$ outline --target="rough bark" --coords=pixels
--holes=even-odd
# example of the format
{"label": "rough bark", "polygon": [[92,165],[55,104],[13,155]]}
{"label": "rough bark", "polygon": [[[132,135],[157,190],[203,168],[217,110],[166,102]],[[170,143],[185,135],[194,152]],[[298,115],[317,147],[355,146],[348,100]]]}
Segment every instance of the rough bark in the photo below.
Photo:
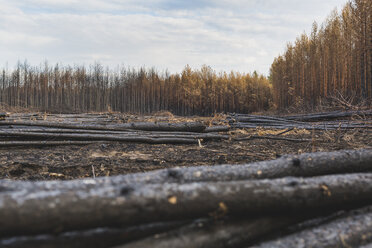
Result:
{"label": "rough bark", "polygon": [[171,222],[167,223],[156,223],[133,227],[127,228],[109,228],[103,227],[90,230],[78,231],[72,231],[54,235],[52,234],[47,234],[31,236],[18,236],[0,239],[0,246],[4,248],[66,248],[83,248],[87,247],[92,248],[105,248],[126,243],[173,229],[186,224],[185,222]]}
{"label": "rough bark", "polygon": [[104,134],[82,134],[72,133],[68,134],[62,133],[42,133],[26,132],[0,131],[0,136],[11,137],[36,138],[41,139],[47,139],[54,138],[72,140],[97,141],[107,141],[130,142],[144,143],[155,144],[197,144],[198,140],[192,137],[180,136],[182,137],[173,136],[175,137],[160,137],[151,137],[141,135],[131,136],[110,135]]}
{"label": "rough bark", "polygon": [[250,135],[252,136],[236,138],[233,140],[238,141],[243,141],[255,139],[261,139],[276,140],[280,140],[294,142],[310,142],[313,140],[309,139],[300,139],[288,138],[273,136],[262,136]]}
{"label": "rough bark", "polygon": [[[64,189],[73,190],[74,188],[81,189],[88,185],[90,189],[95,186],[98,190],[106,185],[141,184],[183,183],[200,182],[216,182],[233,181],[253,179],[272,179],[286,177],[308,177],[337,174],[372,172],[372,149],[364,149],[360,150],[348,150],[329,152],[308,153],[299,155],[287,155],[275,160],[258,162],[240,165],[227,165],[205,166],[164,169],[145,173],[138,173],[119,176],[95,178],[95,180],[89,179],[83,180],[61,181],[49,181],[47,184],[55,189]],[[0,188],[11,190],[18,190],[25,187],[33,187],[41,190],[45,190],[44,183],[33,183],[29,186],[27,182],[14,181],[0,180]]]}
{"label": "rough bark", "polygon": [[267,123],[260,124],[250,123],[238,123],[230,125],[234,128],[242,129],[245,128],[254,128],[261,127],[259,128],[278,129],[282,129],[295,128],[299,129],[316,130],[326,130],[347,129],[357,129],[355,128],[364,129],[372,129],[372,125],[368,124],[337,124],[339,123],[331,124],[326,124],[318,123],[310,125],[295,124],[285,123],[284,124],[276,123],[271,124]]}
{"label": "rough bark", "polygon": [[350,117],[357,116],[365,117],[368,116],[372,116],[372,110],[368,110],[364,111],[339,111],[327,112],[310,114],[298,115],[284,116],[283,118],[290,120],[305,121],[311,121],[328,120],[340,118]]}
{"label": "rough bark", "polygon": [[[371,122],[367,121],[362,122],[358,121],[347,121],[343,120],[339,121],[323,121],[326,120],[331,120],[337,118],[346,117],[350,117],[355,115],[372,116],[372,111],[352,111],[350,112],[316,113],[318,114],[303,115],[282,117],[262,116],[255,115],[233,114],[228,118],[231,126],[235,128],[254,128],[258,127],[267,128],[288,129],[288,128],[311,129],[321,130],[336,129],[372,128]],[[317,121],[319,122],[312,122]]]}
{"label": "rough bark", "polygon": [[216,132],[226,132],[230,130],[230,127],[229,126],[225,126],[221,125],[222,126],[215,126],[207,127],[203,132],[207,133]]}
{"label": "rough bark", "polygon": [[0,125],[23,126],[33,126],[42,127],[57,128],[76,129],[99,130],[107,130],[120,131],[130,129],[134,130],[153,131],[176,131],[199,132],[203,132],[206,127],[203,123],[197,122],[171,123],[140,122],[127,123],[112,125],[89,125],[66,123],[59,123],[41,122],[21,121],[13,122],[5,121],[1,121]]}
{"label": "rough bark", "polygon": [[[159,132],[137,131],[128,132],[108,131],[85,130],[73,129],[56,129],[52,128],[42,129],[26,129],[23,128],[19,129],[0,129],[0,136],[16,136],[34,138],[57,138],[80,139],[84,139],[85,136],[88,140],[97,135],[105,135],[105,137],[111,138],[112,136],[117,137],[137,137],[160,138],[189,138],[193,139],[214,140],[228,139],[230,137],[228,135],[224,135],[209,133],[182,132]],[[104,140],[103,138],[99,140]]]}
{"label": "rough bark", "polygon": [[95,141],[0,141],[0,147],[15,147],[19,146],[26,147],[32,147],[51,146],[58,146],[81,145],[88,145],[94,143],[98,143]]}
{"label": "rough bark", "polygon": [[[206,217],[215,212],[222,210],[232,215],[240,215],[255,216],[270,213],[300,213],[304,211],[321,212],[330,209],[337,209],[349,206],[359,206],[372,203],[372,174],[352,174],[337,176],[325,176],[306,179],[296,178],[286,178],[271,180],[259,180],[205,183],[176,184],[172,183],[141,185],[106,185],[100,188],[94,187],[94,180],[91,181],[93,187],[85,187],[81,190],[74,188],[70,190],[53,188],[54,183],[27,183],[17,189],[11,189],[4,182],[0,189],[0,235],[7,236],[54,232],[60,232],[68,230],[79,230],[104,226],[108,227],[119,226],[130,226],[161,221],[168,221],[192,219]],[[226,207],[221,209],[221,204]]]}
{"label": "rough bark", "polygon": [[140,240],[124,245],[115,248],[140,248],[144,247],[163,248],[182,248],[186,247],[201,248],[216,248],[241,247],[258,238],[267,234],[301,221],[306,218],[303,214],[302,216],[267,217],[254,219],[240,220],[229,219],[225,220],[215,220],[199,221],[172,231],[166,232],[156,236],[151,236],[145,239]]}
{"label": "rough bark", "polygon": [[323,225],[301,231],[288,236],[271,241],[262,243],[254,247],[267,248],[275,247],[279,248],[296,247],[317,247],[321,248],[326,247],[358,247],[372,242],[372,207],[350,212],[347,215]]}

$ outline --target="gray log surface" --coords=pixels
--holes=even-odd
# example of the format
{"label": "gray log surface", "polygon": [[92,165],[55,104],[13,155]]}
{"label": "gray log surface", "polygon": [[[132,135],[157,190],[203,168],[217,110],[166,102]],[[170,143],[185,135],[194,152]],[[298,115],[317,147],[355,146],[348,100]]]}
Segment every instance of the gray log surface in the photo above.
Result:
{"label": "gray log surface", "polygon": [[90,230],[74,231],[67,232],[55,235],[51,234],[44,234],[32,236],[17,236],[8,238],[0,239],[0,247],[5,248],[84,248],[105,248],[126,243],[173,229],[186,224],[185,222],[170,222],[168,223],[155,223],[127,228],[109,228],[103,227]]}
{"label": "gray log surface", "polygon": [[67,123],[54,123],[42,121],[33,122],[31,121],[18,121],[14,122],[4,121],[0,121],[0,125],[10,126],[15,126],[19,125],[24,126],[33,126],[42,127],[57,128],[76,129],[99,130],[107,130],[120,131],[130,129],[134,130],[153,131],[177,131],[198,132],[202,132],[207,128],[204,124],[200,122],[194,122],[172,123],[166,123],[144,122],[138,122],[126,123],[111,125],[90,125]]}
{"label": "gray log surface", "polygon": [[[31,183],[15,190],[9,190],[3,182],[0,188],[0,236],[8,236],[55,232],[61,232],[69,230],[80,230],[98,227],[130,226],[161,221],[185,220],[206,217],[211,213],[219,210],[221,203],[225,205],[229,214],[255,216],[275,212],[283,214],[307,211],[325,211],[329,209],[337,209],[349,206],[359,206],[372,203],[372,174],[352,174],[348,175],[327,176],[308,178],[285,178],[269,180],[260,180],[202,183],[178,184],[174,183],[139,185],[108,184],[100,188],[95,187],[93,179],[90,183],[94,186],[81,189],[54,189],[48,182],[40,183]],[[36,184],[43,185],[43,191]]]}
{"label": "gray log surface", "polygon": [[274,247],[278,248],[299,247],[316,247],[320,248],[331,247],[358,247],[372,242],[372,206],[364,209],[353,211],[340,218],[323,225],[312,228],[281,238],[271,241],[265,242],[253,247],[258,248],[269,248]]}

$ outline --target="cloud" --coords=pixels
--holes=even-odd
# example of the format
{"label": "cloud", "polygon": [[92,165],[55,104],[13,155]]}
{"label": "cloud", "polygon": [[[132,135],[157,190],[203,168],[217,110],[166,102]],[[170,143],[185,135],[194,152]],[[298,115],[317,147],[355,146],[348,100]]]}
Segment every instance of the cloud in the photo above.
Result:
{"label": "cloud", "polygon": [[65,64],[89,64],[98,61],[113,67],[120,64],[137,67],[145,65],[163,70],[167,68],[172,72],[180,72],[186,64],[196,68],[206,63],[217,70],[234,70],[245,72],[257,70],[267,74],[274,57],[283,51],[288,41],[292,41],[305,30],[309,31],[314,20],[323,21],[335,6],[342,6],[345,0],[317,0],[309,1],[287,0],[200,0],[177,1],[171,0],[96,0],[85,1],[72,0],[0,0],[0,64],[15,64],[17,60],[27,59],[30,63],[39,64],[45,59],[52,63],[61,62]]}

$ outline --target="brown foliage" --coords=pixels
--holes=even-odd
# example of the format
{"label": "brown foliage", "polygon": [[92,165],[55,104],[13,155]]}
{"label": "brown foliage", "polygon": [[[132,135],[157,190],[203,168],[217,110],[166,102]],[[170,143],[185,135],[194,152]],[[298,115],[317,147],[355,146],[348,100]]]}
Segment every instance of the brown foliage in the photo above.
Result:
{"label": "brown foliage", "polygon": [[122,68],[113,71],[98,64],[88,67],[73,67],[56,65],[52,67],[46,64],[42,67],[32,67],[26,63],[19,64],[12,72],[4,68],[0,74],[0,102],[12,107],[34,108],[42,111],[55,112],[95,112],[106,111],[138,113],[142,114],[166,111],[179,115],[209,115],[222,112],[248,112],[268,109],[271,105],[271,86],[267,78],[256,73],[251,74],[229,73],[217,73],[205,65],[199,70],[193,70],[187,65],[181,74],[161,74],[153,69],[147,70],[143,68],[137,70]]}
{"label": "brown foliage", "polygon": [[339,14],[335,10],[320,28],[314,22],[312,33],[308,35],[304,34],[299,37],[294,44],[289,44],[285,53],[274,60],[271,69],[271,79],[274,89],[274,101],[279,108],[286,108],[299,105],[313,107],[319,104],[322,100],[339,94],[347,98],[353,98],[358,101],[363,100],[371,103],[372,91],[372,0],[354,0],[346,5]]}

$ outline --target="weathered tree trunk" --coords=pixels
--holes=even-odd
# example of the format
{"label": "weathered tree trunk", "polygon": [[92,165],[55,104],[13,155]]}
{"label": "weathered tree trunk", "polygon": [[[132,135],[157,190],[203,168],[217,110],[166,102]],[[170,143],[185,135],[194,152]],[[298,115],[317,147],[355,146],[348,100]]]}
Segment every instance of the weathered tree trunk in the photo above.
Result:
{"label": "weathered tree trunk", "polygon": [[301,221],[305,219],[306,215],[300,216],[267,217],[252,219],[240,220],[229,219],[225,220],[213,220],[199,221],[172,231],[167,232],[160,234],[155,237],[153,236],[124,245],[115,248],[140,248],[144,247],[163,248],[182,248],[186,247],[201,248],[217,248],[238,247],[242,247],[252,241],[267,234]]}
{"label": "weathered tree trunk", "polygon": [[139,239],[177,228],[183,225],[187,224],[187,222],[171,222],[167,223],[156,223],[126,228],[109,228],[103,227],[90,230],[76,231],[72,231],[54,235],[55,234],[44,234],[32,236],[17,236],[0,239],[0,247],[5,248],[68,248],[105,248],[130,242]]}
{"label": "weathered tree trunk", "polygon": [[198,132],[203,132],[206,127],[203,123],[197,122],[171,123],[165,123],[143,122],[139,122],[127,123],[112,125],[88,125],[65,123],[61,123],[39,122],[17,121],[18,122],[1,121],[0,125],[15,126],[33,126],[42,127],[57,128],[76,129],[99,130],[105,130],[120,131],[130,129],[134,130],[153,131],[175,131]]}
{"label": "weathered tree trunk", "polygon": [[[79,139],[84,139],[85,136],[89,140],[97,135],[101,137],[105,136],[111,139],[112,136],[117,137],[137,137],[160,138],[189,138],[193,139],[214,140],[228,139],[230,137],[228,135],[224,135],[209,133],[182,132],[163,132],[136,131],[129,132],[109,131],[83,130],[75,129],[56,129],[52,128],[42,129],[26,129],[23,128],[19,129],[0,129],[0,136],[16,136],[34,138],[56,138]],[[101,138],[98,140],[105,140],[105,138]]]}
{"label": "weathered tree trunk", "polygon": [[338,111],[330,112],[318,113],[299,115],[294,115],[281,117],[289,120],[304,121],[310,121],[329,120],[333,119],[342,118],[356,116],[363,116],[361,117],[368,116],[372,116],[372,110],[368,110],[364,111]]}
{"label": "weathered tree trunk", "polygon": [[0,135],[7,137],[18,137],[29,138],[48,139],[53,138],[73,140],[96,141],[107,141],[130,142],[144,143],[155,144],[197,144],[198,140],[192,137],[180,136],[182,137],[173,136],[175,137],[149,137],[141,135],[134,136],[132,135],[128,136],[97,134],[82,134],[72,133],[68,134],[62,133],[42,133],[26,132],[0,131]]}
{"label": "weathered tree trunk", "polygon": [[203,132],[207,133],[216,132],[226,132],[230,130],[230,127],[229,126],[225,126],[221,125],[222,126],[216,126],[206,127],[206,128]]}
{"label": "weathered tree trunk", "polygon": [[[326,152],[310,153],[298,155],[287,155],[275,160],[258,162],[240,165],[227,165],[205,166],[164,169],[150,172],[124,175],[120,176],[96,178],[93,182],[92,179],[67,181],[47,182],[55,189],[81,189],[88,185],[91,189],[93,186],[98,189],[107,185],[140,184],[184,183],[199,182],[214,182],[233,181],[253,179],[272,179],[286,177],[308,177],[337,174],[372,172],[372,149],[364,149],[360,150],[349,150],[330,152]],[[0,187],[4,187],[10,190],[17,190],[22,187],[36,187],[44,191],[44,184],[41,183],[28,186],[26,182],[14,181],[10,184],[7,180],[0,180]]]}
{"label": "weathered tree trunk", "polygon": [[88,145],[93,143],[97,143],[94,141],[0,141],[0,147],[15,147],[19,146],[28,147],[32,147],[51,146],[60,146],[79,145]]}
{"label": "weathered tree trunk", "polygon": [[19,183],[17,189],[8,186],[3,182],[0,189],[0,236],[9,236],[88,229],[103,226],[109,227],[118,226],[130,226],[161,221],[168,221],[192,219],[206,217],[217,211],[222,211],[232,215],[243,215],[254,216],[270,213],[300,213],[304,211],[321,212],[330,209],[339,209],[348,206],[359,206],[372,203],[372,174],[351,174],[353,175],[325,176],[306,179],[296,178],[288,178],[268,180],[235,181],[229,182],[176,184],[157,184],[143,185],[107,184],[99,188],[95,187],[94,180],[90,181],[84,180],[85,184],[91,183],[92,187],[84,187],[80,190],[76,188],[54,189],[55,183],[25,183],[22,187]]}
{"label": "weathered tree trunk", "polygon": [[243,141],[257,139],[261,139],[276,140],[280,140],[294,142],[310,142],[313,140],[309,139],[300,139],[288,138],[273,136],[264,136],[250,135],[252,136],[236,138],[233,140],[238,141]]}
{"label": "weathered tree trunk", "polygon": [[279,248],[298,247],[358,247],[372,242],[372,207],[361,209],[362,210],[352,211],[339,219],[329,222],[329,223],[312,228],[307,229],[279,239],[263,243],[253,247],[268,248],[275,247]]}

